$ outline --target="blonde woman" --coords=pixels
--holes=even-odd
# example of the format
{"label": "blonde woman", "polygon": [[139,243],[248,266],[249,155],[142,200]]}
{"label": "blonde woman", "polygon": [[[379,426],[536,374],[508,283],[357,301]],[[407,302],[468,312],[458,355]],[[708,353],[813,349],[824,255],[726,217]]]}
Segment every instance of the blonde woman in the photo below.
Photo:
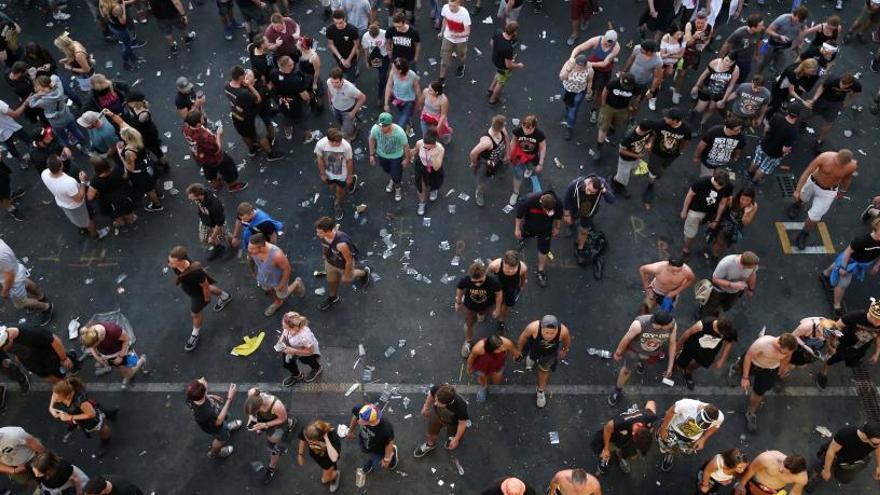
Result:
{"label": "blonde woman", "polygon": [[122,388],[126,389],[128,385],[137,372],[141,370],[146,374],[145,365],[148,357],[144,354],[139,357],[133,352],[129,356],[132,338],[129,332],[113,322],[91,322],[80,330],[80,340],[83,345],[91,354],[101,367],[96,370],[96,374],[100,376],[110,371],[112,367],[116,367],[123,378]]}
{"label": "blonde woman", "polygon": [[335,427],[331,424],[322,420],[315,420],[300,431],[297,458],[298,465],[302,467],[305,463],[305,451],[308,447],[310,457],[322,468],[321,483],[327,484],[331,493],[336,493],[340,482],[340,477],[337,470],[337,466],[341,452],[341,441]]}
{"label": "blonde woman", "polygon": [[127,5],[134,2],[136,0],[99,0],[98,5],[100,14],[102,18],[106,23],[109,30],[121,45],[121,51],[125,70],[135,71],[139,62],[138,57],[134,54],[133,49],[143,47],[147,42],[133,39],[128,28],[128,24],[130,20],[127,16],[126,9]]}
{"label": "blonde woman", "polygon": [[54,40],[54,45],[65,55],[59,61],[67,70],[73,73],[78,85],[79,90],[83,92],[89,92],[91,88],[90,78],[94,73],[93,61],[90,55],[82,44],[71,39],[68,33],[65,32]]}
{"label": "blonde woman", "polygon": [[296,424],[295,418],[289,416],[283,403],[275,396],[263,392],[258,388],[250,388],[245,404],[245,412],[248,417],[247,426],[248,431],[264,435],[270,455],[270,461],[264,472],[263,484],[269,484],[275,478],[278,464],[282,452],[280,444],[286,433],[292,430]]}
{"label": "blonde woman", "polygon": [[54,384],[49,404],[49,413],[56,419],[68,424],[71,430],[76,429],[81,429],[86,433],[98,433],[102,446],[106,445],[110,441],[111,431],[106,420],[115,418],[117,410],[106,411],[98,404],[88,398],[84,384],[77,377],[71,377]]}
{"label": "blonde woman", "polygon": [[90,79],[92,89],[84,109],[99,112],[104,108],[118,114],[122,114],[124,108],[126,96],[129,88],[125,83],[115,83],[102,73],[96,73]]}
{"label": "blonde woman", "polygon": [[127,175],[135,192],[139,194],[145,194],[150,202],[143,208],[149,212],[156,212],[164,210],[156,189],[157,174],[147,160],[143,138],[139,131],[130,126],[119,116],[105,109],[103,113],[109,117],[119,128],[119,136],[123,140],[116,144],[119,157],[123,164]]}
{"label": "blonde woman", "polygon": [[[309,321],[306,317],[296,312],[292,311],[286,313],[282,319],[283,329],[274,349],[281,354],[283,359],[283,367],[291,373],[282,383],[284,387],[289,387],[300,381],[313,382],[322,372],[320,361],[320,348],[317,340],[308,325]],[[303,375],[297,364],[297,360],[309,366],[311,370],[308,375]]]}
{"label": "blonde woman", "polygon": [[143,138],[145,147],[156,159],[161,173],[167,173],[170,169],[167,157],[162,149],[162,142],[159,131],[156,125],[152,120],[152,116],[149,103],[141,92],[136,90],[130,90],[127,95],[125,101],[125,106],[123,110],[124,119],[127,123],[140,132]]}

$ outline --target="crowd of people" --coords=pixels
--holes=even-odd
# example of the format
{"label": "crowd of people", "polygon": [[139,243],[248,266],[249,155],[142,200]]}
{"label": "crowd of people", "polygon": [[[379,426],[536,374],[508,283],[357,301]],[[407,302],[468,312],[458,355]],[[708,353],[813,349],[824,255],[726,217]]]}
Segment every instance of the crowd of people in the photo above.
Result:
{"label": "crowd of people", "polygon": [[[583,175],[566,179],[564,190],[540,189],[552,133],[533,113],[510,119],[494,110],[514,96],[505,89],[531,71],[517,58],[524,0],[500,0],[489,58],[495,73],[484,85],[488,126],[467,154],[476,206],[485,207],[488,187],[510,167],[511,188],[506,210],[514,213],[513,236],[518,246],[487,262],[474,261],[456,283],[453,307],[464,319],[460,353],[477,384],[475,403],[486,403],[490,386],[501,386],[509,358],[536,374],[536,408],[547,407],[549,380],[580,334],[552,313],[530,318],[518,336],[508,337],[512,312],[533,274],[538,288],[549,290],[553,240],[561,233],[572,240],[574,261],[602,279],[605,234],[596,228],[600,210],[629,199],[632,178],[645,176],[638,206],[651,211],[665,197],[682,194],[680,251],[638,269],[644,295],[610,357],[621,366],[606,403],[617,406],[632,375],[661,362],[664,383],[681,374],[687,391],[694,391],[701,367],[724,369],[728,383],[748,393],[743,421],[749,434],[759,430],[758,414],[766,394],[802,366],[817,366],[816,387],[826,388],[831,365],[854,367],[880,360],[880,301],[845,311],[844,293],[853,280],[880,272],[880,197],[872,199],[859,222],[836,221],[862,230],[818,277],[832,296],[832,317],[804,317],[789,332],[760,332],[739,355],[731,354],[743,331],[728,314],[741,299],[756,295],[761,261],[743,234],[759,213],[757,197],[812,121],[820,122],[812,147],[816,157],[803,165],[785,214],[803,224],[788,248],[803,252],[836,200],[846,196],[859,170],[857,157],[850,149],[829,149],[826,142],[837,118],[863,92],[860,74],[837,69],[838,53],[865,42],[865,33],[880,28],[880,0],[835,4],[836,9],[862,9],[848,29],[837,14],[809,24],[812,6],[796,4],[778,17],[744,9],[744,1],[648,0],[636,22],[639,39],[625,45],[621,20],[581,40],[602,7],[594,0],[570,1],[570,52],[559,69],[564,141],[584,140],[590,160]],[[413,167],[416,216],[425,216],[439,198],[446,174],[462,174],[451,166],[456,103],[446,90],[467,76],[472,20],[482,9],[481,1],[442,0],[321,0],[324,28],[310,33],[292,17],[288,0],[217,0],[225,40],[244,30],[246,63],[228,67],[224,90],[232,126],[251,162],[291,159],[275,133],[312,145],[318,178],[328,187],[334,206],[314,219],[313,229],[323,256],[326,293],[316,310],[328,311],[341,302],[341,285],[367,289],[375,278],[366,256],[338,222],[363,212],[352,199],[368,170],[355,170],[355,148],[368,150],[368,163],[387,174],[385,191],[394,202],[404,202],[406,168]],[[0,101],[0,139],[13,165],[36,170],[58,208],[81,235],[109,244],[112,230],[135,236],[140,213],[161,214],[168,199],[159,183],[171,170],[169,154],[145,93],[100,71],[62,2],[49,2],[46,15],[73,28],[53,38],[54,49],[6,14],[0,15],[0,53],[10,97]],[[880,421],[841,424],[815,455],[769,450],[759,453],[709,442],[728,419],[717,404],[682,397],[661,410],[654,399],[609,418],[591,437],[596,469],[566,468],[549,480],[548,494],[600,495],[601,477],[614,463],[625,473],[657,443],[661,471],[670,472],[681,455],[705,459],[695,478],[696,493],[715,493],[729,487],[739,495],[802,494],[832,480],[847,484],[877,456],[873,478],[880,481]],[[311,330],[306,310],[280,310],[307,292],[282,245],[283,219],[232,196],[249,188],[222,123],[190,77],[177,77],[174,99],[180,133],[204,178],[184,189],[198,222],[197,240],[209,262],[241,254],[268,303],[263,315],[281,321],[275,349],[285,372],[282,387],[317,381],[322,371],[320,332]],[[319,418],[302,425],[280,398],[254,387],[247,391],[243,411],[231,407],[239,388],[230,384],[225,396],[214,395],[204,377],[190,381],[183,392],[196,424],[213,439],[206,457],[220,460],[233,455],[232,434],[243,427],[265,440],[270,462],[262,468],[263,483],[270,483],[284,464],[285,445],[296,439],[296,462],[302,467],[307,455],[321,468],[320,482],[332,493],[340,487],[343,438],[356,438],[365,459],[354,481],[360,487],[369,472],[396,469],[401,455],[383,400],[354,405],[347,429]],[[117,410],[93,400],[80,373],[82,357],[50,330],[56,308],[19,258],[27,248],[12,238],[0,240],[1,297],[39,316],[36,323],[0,326],[0,370],[27,394],[32,374],[52,384],[48,415],[74,430],[97,435],[99,455],[108,447]],[[189,7],[180,0],[98,0],[94,11],[105,41],[119,48],[125,72],[141,72],[153,57],[173,56],[199,42]],[[143,491],[122,476],[86,473],[19,426],[0,427],[0,473],[43,494],[136,495]],[[206,307],[220,313],[238,295],[231,280],[216,280],[191,248],[180,244],[167,253],[167,269],[188,300],[193,328],[183,348],[192,353],[204,335]],[[95,320],[79,328],[79,341],[96,363],[96,376],[119,370],[122,390],[150,371],[146,354],[135,352],[133,330],[120,322]],[[425,439],[412,447],[414,458],[460,447],[471,423],[468,400],[450,383],[429,386],[420,411],[427,421]],[[0,162],[0,202],[11,221],[28,222],[12,166]],[[495,479],[483,494],[521,495],[537,492],[525,474]],[[688,152],[694,169],[688,188],[677,192],[659,179]],[[422,37],[433,33],[440,41],[438,68],[426,72]],[[136,32],[158,26],[167,48],[146,47]],[[675,309],[687,290],[693,290],[699,307],[691,315]],[[496,330],[478,339],[476,323],[493,318]],[[688,265],[701,256],[715,265],[710,275]],[[364,123],[362,110],[372,104],[381,110],[374,124]],[[419,33],[416,17],[428,9],[431,27]],[[535,238],[536,261],[527,263],[526,243]],[[334,125],[312,127],[324,110]],[[583,104],[591,106],[587,124],[577,120]],[[260,342],[246,342],[238,352],[251,353]],[[617,156],[614,173],[598,172]],[[879,49],[869,67],[880,72]]]}

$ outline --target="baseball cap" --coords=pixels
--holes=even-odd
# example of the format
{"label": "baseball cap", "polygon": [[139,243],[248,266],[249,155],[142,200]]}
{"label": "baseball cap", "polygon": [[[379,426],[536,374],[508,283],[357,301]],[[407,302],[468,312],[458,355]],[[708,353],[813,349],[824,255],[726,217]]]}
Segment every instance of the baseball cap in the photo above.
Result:
{"label": "baseball cap", "polygon": [[130,90],[126,97],[126,102],[142,102],[146,100],[145,95],[141,92],[137,90]]}
{"label": "baseball cap", "polygon": [[393,120],[391,114],[387,112],[383,112],[379,115],[378,120],[378,124],[381,126],[386,126],[392,124]]}
{"label": "baseball cap", "polygon": [[603,36],[603,40],[613,43],[617,41],[618,37],[618,35],[616,31],[612,29],[608,29]]}
{"label": "baseball cap", "polygon": [[799,116],[804,108],[803,104],[793,98],[787,105],[786,113],[791,116]]}
{"label": "baseball cap", "polygon": [[861,429],[863,433],[865,433],[868,438],[880,438],[880,422],[869,422],[865,423]]}
{"label": "baseball cap", "polygon": [[680,109],[676,107],[672,107],[664,110],[664,117],[677,121],[681,121],[683,117]]}
{"label": "baseball cap", "polygon": [[575,58],[575,63],[580,66],[586,66],[588,61],[587,55],[581,54]]}
{"label": "baseball cap", "polygon": [[193,86],[191,82],[186,77],[180,76],[176,81],[177,90],[181,91],[188,92],[192,90]]}
{"label": "baseball cap", "polygon": [[365,423],[370,423],[378,421],[382,419],[382,414],[380,410],[373,404],[365,404],[359,409],[358,414],[358,421]]}
{"label": "baseball cap", "polygon": [[559,328],[559,323],[557,317],[549,314],[542,317],[541,322],[541,327]]}
{"label": "baseball cap", "polygon": [[96,122],[100,120],[101,114],[97,112],[93,111],[85,111],[77,120],[78,124],[83,127],[89,127],[93,126]]}
{"label": "baseball cap", "polygon": [[671,313],[667,311],[663,310],[658,310],[653,314],[652,318],[652,322],[658,325],[664,326],[673,323],[674,319]]}
{"label": "baseball cap", "polygon": [[0,325],[0,348],[2,348],[7,343],[8,337],[7,327],[3,325]]}

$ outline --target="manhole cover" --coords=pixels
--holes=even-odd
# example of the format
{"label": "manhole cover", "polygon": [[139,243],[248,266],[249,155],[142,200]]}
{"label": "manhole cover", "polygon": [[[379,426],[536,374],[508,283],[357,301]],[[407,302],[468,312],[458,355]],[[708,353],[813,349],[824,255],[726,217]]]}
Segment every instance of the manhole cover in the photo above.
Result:
{"label": "manhole cover", "polygon": [[790,174],[781,174],[775,176],[782,195],[784,197],[792,197],[794,190],[796,186],[796,181],[794,175]]}
{"label": "manhole cover", "polygon": [[880,395],[873,383],[867,370],[863,366],[853,367],[854,384],[866,415],[869,421],[880,421]]}

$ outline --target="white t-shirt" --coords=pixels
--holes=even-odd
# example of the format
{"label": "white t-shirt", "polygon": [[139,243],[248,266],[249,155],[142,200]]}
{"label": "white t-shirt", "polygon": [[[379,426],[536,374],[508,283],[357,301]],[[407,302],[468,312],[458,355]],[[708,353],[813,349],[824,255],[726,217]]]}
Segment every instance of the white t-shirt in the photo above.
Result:
{"label": "white t-shirt", "polygon": [[7,115],[10,110],[9,105],[4,101],[0,99],[0,142],[4,142],[8,140],[13,133],[22,128],[13,118]]}
{"label": "white t-shirt", "polygon": [[468,34],[465,34],[471,24],[471,19],[469,13],[466,8],[460,6],[457,12],[453,12],[447,3],[441,10],[441,15],[446,21],[446,27],[443,35],[445,39],[453,43],[465,43],[468,39]]}
{"label": "white t-shirt", "polygon": [[53,177],[48,167],[41,172],[42,181],[53,195],[56,203],[59,207],[72,210],[78,208],[83,204],[84,200],[79,201],[75,201],[70,197],[79,193],[79,185],[77,181],[63,172],[60,177]]}
{"label": "white t-shirt", "polygon": [[[681,399],[674,404],[674,415],[670,423],[670,427],[678,433],[693,440],[699,439],[706,431],[699,427],[697,421],[697,416],[701,407],[708,404],[706,403],[692,399]],[[716,428],[720,427],[724,420],[724,416],[723,412],[719,411],[719,415],[716,421],[711,424],[709,428]]]}
{"label": "white t-shirt", "polygon": [[332,105],[336,110],[345,111],[349,111],[355,106],[357,99],[362,93],[354,84],[347,80],[343,79],[343,83],[342,88],[337,89],[333,84],[333,80],[328,78],[326,82]]}
{"label": "white t-shirt", "polygon": [[323,137],[317,143],[314,149],[315,154],[323,157],[325,161],[325,172],[329,180],[334,180],[345,181],[347,177],[347,161],[352,158],[352,148],[350,144],[347,140],[343,139],[338,146],[333,146],[327,137]]}
{"label": "white t-shirt", "polygon": [[386,40],[385,36],[386,30],[380,29],[376,38],[372,37],[368,31],[364,33],[361,39],[361,43],[363,50],[368,58],[374,48],[378,47],[381,56],[386,57],[389,55],[385,44]]}
{"label": "white t-shirt", "polygon": [[24,429],[16,426],[8,426],[0,428],[0,463],[9,467],[17,467],[23,465],[28,462],[35,456],[35,452],[27,446],[27,442],[28,434]]}

